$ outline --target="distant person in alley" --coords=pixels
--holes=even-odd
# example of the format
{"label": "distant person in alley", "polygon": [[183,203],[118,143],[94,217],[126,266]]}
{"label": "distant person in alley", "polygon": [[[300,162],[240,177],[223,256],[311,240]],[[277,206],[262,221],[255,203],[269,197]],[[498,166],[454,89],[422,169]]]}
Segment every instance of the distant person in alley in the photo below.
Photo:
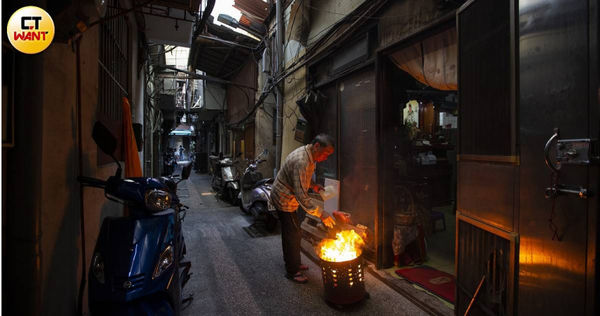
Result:
{"label": "distant person in alley", "polygon": [[179,145],[179,150],[178,148],[179,154],[179,160],[181,160],[179,161],[184,160],[184,147],[181,145]]}
{"label": "distant person in alley", "polygon": [[289,154],[281,166],[273,185],[270,197],[270,201],[277,211],[281,224],[282,246],[287,278],[298,283],[306,283],[309,279],[300,271],[307,270],[308,266],[301,264],[301,239],[300,222],[296,211],[299,205],[308,213],[321,219],[324,225],[328,227],[334,227],[335,221],[331,216],[312,203],[311,199],[308,194],[308,189],[312,188],[316,193],[324,188],[317,184],[311,183],[311,179],[314,173],[316,163],[326,160],[334,151],[334,141],[331,136],[324,134],[318,134],[310,144],[298,148]]}

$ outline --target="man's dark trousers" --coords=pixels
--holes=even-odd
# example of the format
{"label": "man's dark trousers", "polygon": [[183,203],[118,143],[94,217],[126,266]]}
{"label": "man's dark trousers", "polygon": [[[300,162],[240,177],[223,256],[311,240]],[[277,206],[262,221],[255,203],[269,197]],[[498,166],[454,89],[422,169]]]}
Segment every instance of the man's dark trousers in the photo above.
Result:
{"label": "man's dark trousers", "polygon": [[301,257],[300,253],[301,249],[301,232],[300,227],[301,221],[298,217],[297,212],[286,212],[278,210],[278,214],[281,224],[282,247],[285,265],[288,276],[294,276],[299,270],[301,262]]}

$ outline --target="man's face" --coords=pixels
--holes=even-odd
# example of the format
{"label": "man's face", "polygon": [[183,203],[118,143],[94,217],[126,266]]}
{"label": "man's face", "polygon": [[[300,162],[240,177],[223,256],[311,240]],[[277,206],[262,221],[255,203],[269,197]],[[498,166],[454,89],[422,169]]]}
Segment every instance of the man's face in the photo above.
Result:
{"label": "man's face", "polygon": [[320,162],[324,161],[334,152],[334,148],[331,146],[326,146],[324,147],[320,145],[322,144],[316,143],[313,145],[315,149],[315,153],[313,158],[316,162]]}

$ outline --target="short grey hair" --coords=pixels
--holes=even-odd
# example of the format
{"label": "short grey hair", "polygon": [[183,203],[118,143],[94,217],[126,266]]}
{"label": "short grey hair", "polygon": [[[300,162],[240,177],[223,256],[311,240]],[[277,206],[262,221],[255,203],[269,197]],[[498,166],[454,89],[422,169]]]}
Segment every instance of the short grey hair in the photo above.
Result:
{"label": "short grey hair", "polygon": [[328,146],[335,147],[335,141],[333,137],[327,134],[321,133],[322,134],[318,134],[312,141],[311,144],[315,145],[314,144],[318,143],[322,146],[326,147]]}

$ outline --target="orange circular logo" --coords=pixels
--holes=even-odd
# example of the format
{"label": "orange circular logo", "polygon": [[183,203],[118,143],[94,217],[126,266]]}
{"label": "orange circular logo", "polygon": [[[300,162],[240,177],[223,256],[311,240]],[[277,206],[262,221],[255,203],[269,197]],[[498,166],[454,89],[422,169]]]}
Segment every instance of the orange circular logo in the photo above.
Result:
{"label": "orange circular logo", "polygon": [[38,7],[32,6],[26,6],[16,11],[10,18],[6,27],[9,40],[12,45],[19,51],[26,54],[36,54],[45,50],[51,43],[53,39],[55,30],[53,21],[49,14],[44,10]]}

